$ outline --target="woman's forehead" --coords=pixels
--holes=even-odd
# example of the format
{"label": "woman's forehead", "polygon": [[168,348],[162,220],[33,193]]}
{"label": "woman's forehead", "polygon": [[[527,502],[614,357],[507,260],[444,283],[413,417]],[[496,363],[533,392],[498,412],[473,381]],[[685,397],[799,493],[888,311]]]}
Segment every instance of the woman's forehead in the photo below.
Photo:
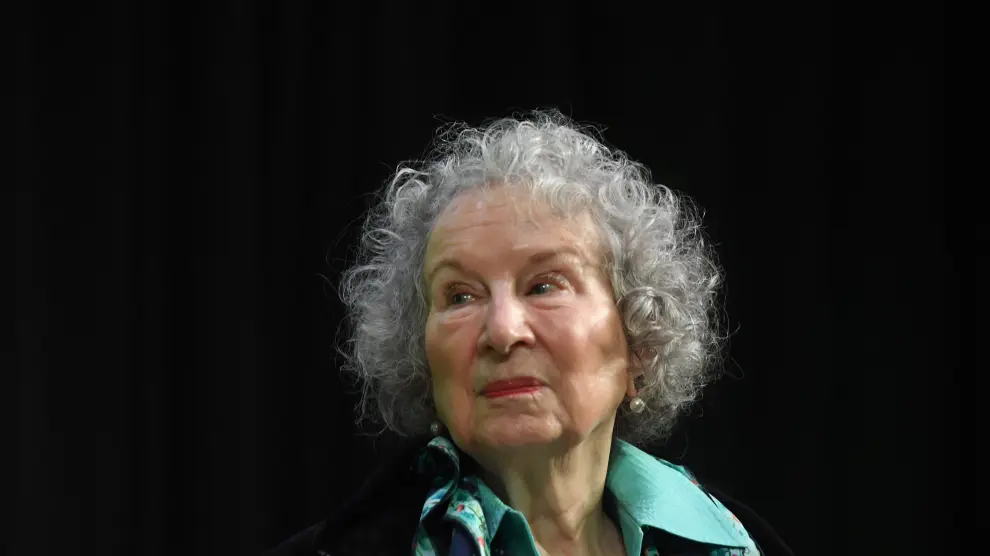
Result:
{"label": "woman's forehead", "polygon": [[460,195],[440,216],[431,234],[427,249],[425,270],[427,275],[432,274],[432,270],[444,263],[463,258],[482,258],[487,254],[496,253],[524,261],[559,255],[568,255],[587,264],[596,264],[599,258],[599,244],[592,220],[586,212],[564,219],[526,191],[508,191],[516,188],[498,188],[502,190],[480,190]]}
{"label": "woman's forehead", "polygon": [[574,214],[567,214],[558,207],[552,207],[540,196],[527,187],[516,185],[493,186],[489,185],[462,192],[456,195],[439,214],[434,226],[434,232],[441,231],[448,233],[475,226],[507,225],[519,229],[524,229],[528,231],[545,230],[562,233],[583,233],[582,227],[591,223],[586,210],[580,210],[578,206],[572,207]]}

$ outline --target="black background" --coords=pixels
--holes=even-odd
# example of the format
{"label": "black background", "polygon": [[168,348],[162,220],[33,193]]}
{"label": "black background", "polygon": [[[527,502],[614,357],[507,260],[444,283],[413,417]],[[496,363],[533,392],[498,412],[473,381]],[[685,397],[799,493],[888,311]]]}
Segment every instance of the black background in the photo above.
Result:
{"label": "black background", "polygon": [[378,457],[370,437],[356,435],[350,410],[355,398],[339,384],[334,343],[342,313],[334,288],[370,195],[402,161],[422,156],[438,124],[452,120],[479,121],[534,107],[556,107],[581,121],[602,124],[605,138],[654,170],[654,179],[692,196],[703,206],[728,279],[725,300],[733,334],[725,373],[667,445],[651,448],[742,498],[770,521],[799,554],[904,554],[932,545],[954,553],[958,496],[958,263],[946,240],[943,170],[942,6],[932,4],[747,3],[537,4],[262,2],[121,2],[20,5],[12,18],[14,187],[10,216],[15,229],[14,373],[4,373],[13,427],[7,460],[13,478],[1,496],[15,505],[14,523],[3,539],[6,554],[256,554],[318,518],[354,489]]}

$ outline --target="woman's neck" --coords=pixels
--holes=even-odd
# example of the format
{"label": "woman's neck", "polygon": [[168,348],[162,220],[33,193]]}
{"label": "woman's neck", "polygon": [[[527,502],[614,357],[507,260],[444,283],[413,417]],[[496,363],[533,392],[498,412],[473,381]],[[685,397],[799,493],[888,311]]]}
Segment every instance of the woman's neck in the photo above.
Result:
{"label": "woman's neck", "polygon": [[623,554],[621,536],[616,525],[609,520],[604,510],[603,498],[611,445],[611,429],[599,438],[589,437],[577,444],[565,448],[550,446],[538,448],[530,446],[512,452],[498,454],[484,465],[486,483],[510,506],[523,514],[528,522],[538,546],[544,553],[556,555],[591,556],[603,554]]}

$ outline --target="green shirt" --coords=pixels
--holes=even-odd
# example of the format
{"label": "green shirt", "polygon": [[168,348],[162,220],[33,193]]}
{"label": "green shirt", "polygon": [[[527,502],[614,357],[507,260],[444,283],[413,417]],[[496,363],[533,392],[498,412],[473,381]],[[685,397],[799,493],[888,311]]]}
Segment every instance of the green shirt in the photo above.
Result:
{"label": "green shirt", "polygon": [[[606,510],[621,529],[627,556],[658,555],[657,542],[661,535],[671,535],[697,544],[712,556],[758,556],[756,546],[738,520],[718,501],[702,490],[687,469],[654,457],[623,441],[617,441],[606,479]],[[418,471],[434,476],[434,487],[424,504],[413,552],[417,556],[456,554],[470,544],[470,554],[482,555],[538,556],[535,541],[525,517],[501,501],[480,478],[466,470],[459,451],[449,439],[436,436],[425,448],[418,463]]]}

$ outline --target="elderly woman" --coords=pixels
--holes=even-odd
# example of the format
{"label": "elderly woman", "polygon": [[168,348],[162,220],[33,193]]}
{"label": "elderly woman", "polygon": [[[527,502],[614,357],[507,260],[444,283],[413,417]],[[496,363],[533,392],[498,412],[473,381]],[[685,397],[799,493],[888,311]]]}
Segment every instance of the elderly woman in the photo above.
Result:
{"label": "elderly woman", "polygon": [[708,380],[719,343],[712,316],[719,273],[695,215],[682,197],[650,181],[646,169],[606,146],[556,112],[540,112],[524,120],[502,119],[480,129],[459,126],[441,135],[429,162],[397,171],[365,225],[358,263],[345,273],[341,291],[353,324],[347,369],[363,384],[360,416],[376,418],[394,432],[418,440],[392,464],[385,466],[338,515],[305,530],[276,548],[273,554],[340,555],[532,555],[759,554],[757,545],[740,521],[684,468],[646,454],[635,445],[665,437]]}

